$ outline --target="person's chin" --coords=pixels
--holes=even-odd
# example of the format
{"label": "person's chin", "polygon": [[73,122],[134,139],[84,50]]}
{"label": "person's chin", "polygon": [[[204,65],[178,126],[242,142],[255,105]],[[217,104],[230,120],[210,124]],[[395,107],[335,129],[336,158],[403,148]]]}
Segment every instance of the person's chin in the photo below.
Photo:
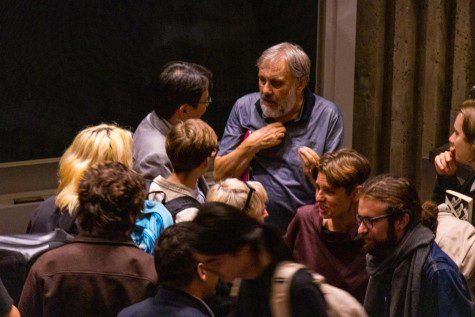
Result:
{"label": "person's chin", "polygon": [[320,212],[319,210],[320,216],[321,218],[326,219],[330,218],[330,212],[328,210],[320,208]]}

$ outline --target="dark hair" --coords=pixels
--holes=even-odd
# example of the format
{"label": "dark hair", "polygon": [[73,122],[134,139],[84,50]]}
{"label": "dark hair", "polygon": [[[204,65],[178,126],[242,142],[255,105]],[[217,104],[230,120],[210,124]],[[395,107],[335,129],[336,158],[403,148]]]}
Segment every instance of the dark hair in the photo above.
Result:
{"label": "dark hair", "polygon": [[142,176],[118,162],[105,162],[93,165],[86,170],[79,182],[78,189],[79,206],[77,216],[81,229],[97,236],[112,238],[125,237],[133,227],[137,215],[143,207],[144,200],[146,195],[145,182]]}
{"label": "dark hair", "polygon": [[434,234],[436,234],[438,223],[438,213],[439,211],[437,205],[432,201],[427,201],[422,204],[421,217],[421,223],[425,226],[429,228]]}
{"label": "dark hair", "polygon": [[195,169],[216,151],[218,150],[218,142],[217,137],[213,129],[206,123],[199,119],[190,119],[174,125],[168,134],[167,133],[165,148],[168,156],[176,173],[188,173]]}
{"label": "dark hair", "polygon": [[368,180],[363,186],[359,194],[360,199],[367,197],[386,204],[388,205],[387,214],[395,214],[395,218],[401,217],[406,213],[411,217],[406,228],[411,229],[421,222],[421,205],[416,188],[408,179],[389,175],[380,175]]}
{"label": "dark hair", "polygon": [[319,173],[323,173],[325,175],[328,182],[333,188],[343,187],[348,195],[358,185],[364,184],[371,172],[371,168],[368,159],[356,151],[351,149],[341,149],[337,151],[325,153],[320,159],[317,165],[317,169]]}
{"label": "dark hair", "polygon": [[197,216],[193,221],[196,225],[196,234],[195,247],[198,252],[209,255],[215,255],[229,253],[236,253],[245,246],[249,246],[251,251],[256,254],[262,250],[268,251],[274,262],[292,259],[291,253],[286,245],[277,229],[266,224],[262,225],[242,211],[230,205],[219,202],[209,202],[200,206]]}
{"label": "dark hair", "polygon": [[184,289],[190,284],[195,277],[198,263],[194,257],[194,250],[192,246],[194,235],[195,224],[191,222],[182,222],[169,227],[160,234],[154,249],[154,255],[155,265],[158,275],[160,284],[164,286],[179,289]]}
{"label": "dark hair", "polygon": [[207,68],[197,64],[180,61],[175,61],[167,64],[163,67],[160,73],[151,83],[151,98],[152,108],[158,116],[168,120],[182,104],[188,104],[196,108],[203,92],[207,90],[211,90],[212,74]]}

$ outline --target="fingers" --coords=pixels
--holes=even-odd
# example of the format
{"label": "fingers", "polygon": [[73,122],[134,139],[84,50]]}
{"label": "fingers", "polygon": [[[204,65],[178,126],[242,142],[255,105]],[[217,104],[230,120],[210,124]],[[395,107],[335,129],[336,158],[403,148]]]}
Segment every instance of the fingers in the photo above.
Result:
{"label": "fingers", "polygon": [[313,184],[314,180],[313,179],[314,176],[312,172],[318,163],[319,159],[319,157],[317,153],[311,149],[307,147],[301,147],[298,151],[299,156],[301,161],[301,164],[303,172]]}
{"label": "fingers", "polygon": [[434,160],[434,165],[438,174],[441,175],[453,175],[456,173],[457,167],[455,163],[455,160],[453,156],[451,151],[446,151],[436,156]]}
{"label": "fingers", "polygon": [[445,159],[445,155],[441,154],[437,155],[434,160],[435,167],[436,169],[439,174],[444,173],[445,173],[447,166]]}
{"label": "fingers", "polygon": [[315,166],[318,164],[319,158],[318,154],[314,151],[308,147],[304,146],[305,147],[300,147],[298,151],[302,161],[306,162],[306,166],[311,165],[311,167]]}

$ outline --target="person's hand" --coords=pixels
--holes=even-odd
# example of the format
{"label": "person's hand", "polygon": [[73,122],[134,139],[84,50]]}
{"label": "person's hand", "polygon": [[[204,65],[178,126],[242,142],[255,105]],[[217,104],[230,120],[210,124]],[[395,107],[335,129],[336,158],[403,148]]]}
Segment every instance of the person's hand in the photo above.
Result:
{"label": "person's hand", "polygon": [[315,182],[313,172],[320,159],[317,153],[308,147],[304,146],[299,148],[298,152],[300,159],[303,172],[308,179],[313,183]]}
{"label": "person's hand", "polygon": [[281,143],[283,138],[285,135],[286,129],[281,122],[275,122],[253,132],[245,139],[243,143],[245,143],[252,148],[257,151],[264,149],[273,147]]}
{"label": "person's hand", "polygon": [[457,170],[457,166],[455,163],[455,149],[451,147],[450,151],[446,151],[441,153],[435,157],[434,162],[435,168],[437,173],[442,176],[450,176],[455,174]]}

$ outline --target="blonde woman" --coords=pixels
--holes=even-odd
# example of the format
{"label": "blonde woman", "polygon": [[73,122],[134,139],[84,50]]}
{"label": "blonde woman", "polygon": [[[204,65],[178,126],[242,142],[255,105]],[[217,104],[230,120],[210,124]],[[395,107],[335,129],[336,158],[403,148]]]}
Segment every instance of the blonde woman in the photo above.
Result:
{"label": "blonde woman", "polygon": [[102,124],[90,127],[79,132],[71,144],[66,150],[62,156],[59,165],[59,184],[56,195],[49,198],[40,204],[30,219],[26,233],[40,233],[49,232],[59,227],[72,234],[78,234],[78,229],[76,222],[76,209],[78,205],[78,194],[77,192],[78,184],[85,170],[89,168],[92,164],[108,161],[119,162],[130,168],[132,167],[132,148],[133,144],[131,132],[121,128],[113,124]]}
{"label": "blonde woman", "polygon": [[207,195],[206,202],[221,202],[233,206],[246,213],[251,217],[257,220],[258,222],[263,223],[268,214],[266,209],[267,193],[263,186],[260,182],[254,181],[243,182],[235,178],[228,178],[212,186]]}

